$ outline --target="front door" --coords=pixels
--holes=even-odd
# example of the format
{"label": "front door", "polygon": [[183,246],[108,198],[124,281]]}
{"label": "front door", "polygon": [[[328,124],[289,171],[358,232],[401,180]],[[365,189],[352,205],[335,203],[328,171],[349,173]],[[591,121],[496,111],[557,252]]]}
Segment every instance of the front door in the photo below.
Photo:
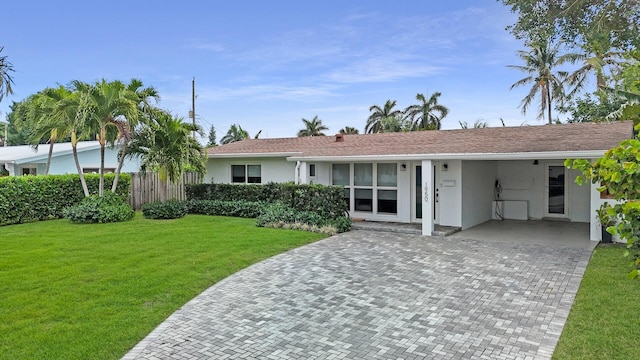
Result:
{"label": "front door", "polygon": [[422,166],[413,164],[412,169],[412,222],[421,222],[422,216]]}
{"label": "front door", "polygon": [[545,169],[545,211],[544,215],[547,217],[553,217],[564,218],[568,217],[568,197],[567,170],[563,164],[560,163],[556,164],[546,164]]}

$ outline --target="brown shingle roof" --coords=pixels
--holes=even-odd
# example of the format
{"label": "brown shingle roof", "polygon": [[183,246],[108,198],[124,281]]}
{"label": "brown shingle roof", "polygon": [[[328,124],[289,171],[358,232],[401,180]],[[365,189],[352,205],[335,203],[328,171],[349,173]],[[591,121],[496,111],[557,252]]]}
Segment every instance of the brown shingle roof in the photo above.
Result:
{"label": "brown shingle roof", "polygon": [[208,153],[213,156],[248,154],[276,154],[289,153],[294,156],[309,157],[330,157],[380,155],[431,154],[479,154],[545,152],[582,151],[605,150],[614,147],[621,141],[631,137],[633,124],[629,121],[609,123],[582,123],[554,125],[486,128],[373,134],[344,135],[344,142],[336,142],[335,136],[266,139],[251,139],[220,146],[209,148]]}

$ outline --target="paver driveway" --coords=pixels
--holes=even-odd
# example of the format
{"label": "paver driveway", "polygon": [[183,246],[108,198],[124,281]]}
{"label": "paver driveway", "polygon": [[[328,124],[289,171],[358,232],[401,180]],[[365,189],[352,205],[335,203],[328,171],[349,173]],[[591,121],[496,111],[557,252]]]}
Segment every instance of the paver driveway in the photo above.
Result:
{"label": "paver driveway", "polygon": [[426,359],[542,359],[551,357],[591,254],[590,250],[492,241],[465,240],[365,231],[351,231],[271,258],[233,275],[210,288],[180,309],[126,355],[124,359]]}

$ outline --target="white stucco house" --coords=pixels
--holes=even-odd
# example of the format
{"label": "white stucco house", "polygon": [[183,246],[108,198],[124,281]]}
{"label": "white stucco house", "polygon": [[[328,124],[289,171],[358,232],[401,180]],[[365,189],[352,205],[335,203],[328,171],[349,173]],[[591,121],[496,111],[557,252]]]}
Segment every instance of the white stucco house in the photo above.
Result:
{"label": "white stucco house", "polygon": [[[44,174],[49,150],[49,144],[40,144],[36,150],[27,145],[0,147],[0,164],[12,175],[33,175]],[[54,144],[49,174],[56,174],[77,173],[76,165],[73,158],[71,142]],[[84,173],[98,173],[100,166],[100,144],[96,141],[85,141],[77,143],[78,158]],[[105,152],[105,172],[113,172],[116,168],[118,163],[117,158],[118,149],[106,147]],[[126,159],[123,165],[122,172],[138,172],[140,163],[138,159]]]}
{"label": "white stucco house", "polygon": [[510,219],[533,220],[553,219],[563,221],[589,223],[591,240],[599,240],[601,235],[595,211],[604,200],[594,184],[577,185],[574,180],[580,172],[564,168],[563,161],[568,158],[596,159],[623,140],[632,137],[632,122],[616,122],[470,129],[272,139],[250,139],[208,149],[209,158],[205,180],[217,183],[257,183],[280,182],[315,183],[344,186],[344,198],[349,204],[351,217],[368,220],[422,224],[423,235],[430,235],[436,224],[467,229],[493,219]]}

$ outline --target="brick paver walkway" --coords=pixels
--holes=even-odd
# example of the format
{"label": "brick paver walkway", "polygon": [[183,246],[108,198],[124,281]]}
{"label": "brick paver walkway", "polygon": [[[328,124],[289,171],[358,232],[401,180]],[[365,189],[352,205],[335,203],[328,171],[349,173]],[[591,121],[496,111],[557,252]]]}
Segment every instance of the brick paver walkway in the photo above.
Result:
{"label": "brick paver walkway", "polygon": [[176,312],[126,355],[124,359],[459,359],[549,359],[561,332],[591,254],[589,250],[501,242],[453,239],[364,231],[351,231],[271,258],[233,275],[210,288]]}

